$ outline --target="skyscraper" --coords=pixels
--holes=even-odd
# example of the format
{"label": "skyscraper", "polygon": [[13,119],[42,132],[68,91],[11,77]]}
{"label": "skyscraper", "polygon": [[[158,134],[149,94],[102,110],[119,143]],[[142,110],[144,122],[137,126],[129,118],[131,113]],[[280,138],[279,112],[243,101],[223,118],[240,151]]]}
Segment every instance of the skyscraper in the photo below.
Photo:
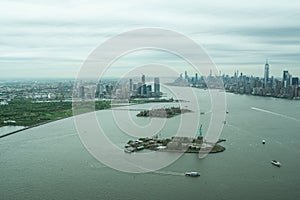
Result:
{"label": "skyscraper", "polygon": [[185,73],[185,80],[188,80],[188,75],[186,70]]}
{"label": "skyscraper", "polygon": [[264,70],[264,88],[267,88],[268,87],[269,75],[269,67],[268,60],[266,60],[266,62]]}
{"label": "skyscraper", "polygon": [[147,97],[150,97],[152,92],[152,86],[151,85],[147,85],[146,88],[146,93]]}
{"label": "skyscraper", "polygon": [[143,86],[145,83],[145,75],[142,75],[142,80],[141,78],[142,81]]}
{"label": "skyscraper", "polygon": [[132,79],[129,79],[129,91],[132,92],[133,90],[133,83]]}
{"label": "skyscraper", "polygon": [[290,76],[289,72],[285,70],[284,72],[283,70],[283,72],[282,87],[285,88],[289,87],[290,85]]}
{"label": "skyscraper", "polygon": [[292,85],[294,86],[298,86],[299,84],[299,78],[297,77],[293,77],[292,80]]}
{"label": "skyscraper", "polygon": [[154,92],[155,96],[159,96],[160,94],[160,88],[159,77],[155,77],[154,80]]}
{"label": "skyscraper", "polygon": [[141,94],[142,96],[146,95],[146,88],[145,79],[145,75],[143,74],[141,79],[142,83]]}

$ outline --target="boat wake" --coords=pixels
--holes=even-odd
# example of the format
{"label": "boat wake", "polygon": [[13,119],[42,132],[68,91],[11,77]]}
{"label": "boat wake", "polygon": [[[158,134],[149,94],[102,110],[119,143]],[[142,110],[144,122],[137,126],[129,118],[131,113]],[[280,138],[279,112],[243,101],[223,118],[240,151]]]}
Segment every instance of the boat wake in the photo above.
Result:
{"label": "boat wake", "polygon": [[251,107],[252,110],[254,110],[262,112],[271,114],[277,116],[292,120],[299,122],[300,122],[300,119],[299,119],[292,117],[282,114],[266,110],[254,107]]}
{"label": "boat wake", "polygon": [[169,171],[155,171],[150,173],[157,174],[166,175],[181,176],[185,176],[184,173],[175,172]]}

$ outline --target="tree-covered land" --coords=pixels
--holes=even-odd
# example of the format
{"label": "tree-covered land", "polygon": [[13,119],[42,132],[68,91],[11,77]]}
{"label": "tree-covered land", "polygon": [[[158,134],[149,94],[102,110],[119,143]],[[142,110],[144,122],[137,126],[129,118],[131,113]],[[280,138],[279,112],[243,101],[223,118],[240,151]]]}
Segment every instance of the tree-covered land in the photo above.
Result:
{"label": "tree-covered land", "polygon": [[[30,99],[12,99],[8,105],[0,106],[0,127],[8,125],[23,126],[31,126],[40,124],[72,116],[73,115],[72,108],[72,102],[67,102],[63,101],[57,102],[35,102]],[[110,101],[95,101],[95,110],[107,109],[111,107]],[[78,114],[86,112],[84,109],[80,113],[75,113]]]}

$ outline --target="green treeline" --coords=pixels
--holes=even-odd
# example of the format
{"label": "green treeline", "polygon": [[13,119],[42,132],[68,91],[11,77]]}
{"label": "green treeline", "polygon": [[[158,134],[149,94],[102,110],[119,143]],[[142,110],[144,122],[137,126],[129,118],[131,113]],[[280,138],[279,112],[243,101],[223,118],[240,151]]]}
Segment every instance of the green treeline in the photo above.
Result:
{"label": "green treeline", "polygon": [[[64,118],[69,117],[73,115],[72,110],[72,102],[63,102],[65,101],[57,102],[34,102],[29,99],[12,99],[8,105],[0,106],[0,126],[10,125],[25,126],[30,126],[48,122]],[[95,101],[95,110],[107,109],[111,107],[110,101]],[[80,112],[84,114],[84,111]]]}

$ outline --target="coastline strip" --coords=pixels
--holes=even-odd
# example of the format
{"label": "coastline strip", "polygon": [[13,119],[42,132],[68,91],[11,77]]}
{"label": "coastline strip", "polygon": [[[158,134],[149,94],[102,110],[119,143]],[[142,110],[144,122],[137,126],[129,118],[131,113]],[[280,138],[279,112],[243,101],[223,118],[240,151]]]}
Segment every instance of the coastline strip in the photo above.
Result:
{"label": "coastline strip", "polygon": [[[58,119],[52,120],[40,123],[26,127],[25,127],[21,129],[16,130],[2,135],[0,135],[0,138],[3,138],[16,133],[32,128],[43,125],[49,123],[60,120],[64,119],[66,118],[60,118]],[[69,117],[65,117],[67,118]]]}

